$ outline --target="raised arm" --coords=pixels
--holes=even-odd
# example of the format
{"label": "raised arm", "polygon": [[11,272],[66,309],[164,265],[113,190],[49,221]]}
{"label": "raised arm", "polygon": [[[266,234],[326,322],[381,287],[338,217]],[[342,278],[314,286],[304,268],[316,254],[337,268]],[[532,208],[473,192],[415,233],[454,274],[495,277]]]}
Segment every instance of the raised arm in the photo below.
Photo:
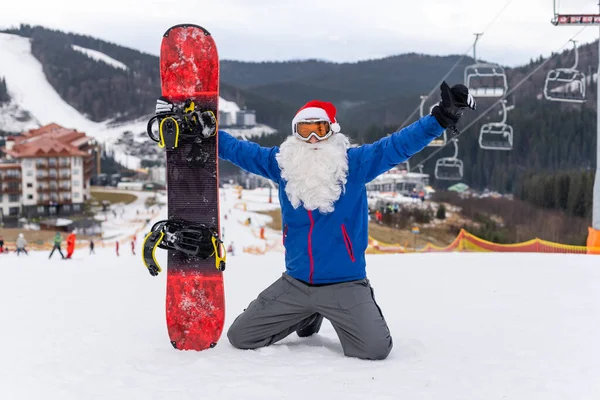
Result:
{"label": "raised arm", "polygon": [[359,169],[364,178],[364,183],[368,182],[402,162],[405,161],[428,145],[434,139],[443,133],[444,130],[433,116],[428,115],[399,131],[372,144],[364,145],[349,151],[349,157],[356,159],[359,165]]}
{"label": "raised arm", "polygon": [[467,87],[461,84],[455,85],[451,88],[444,81],[440,87],[442,101],[432,109],[431,115],[425,116],[409,126],[397,132],[370,145],[366,145],[349,151],[349,156],[353,158],[359,166],[359,170],[363,175],[365,184],[379,175],[406,160],[429,144],[434,138],[442,134],[446,128],[455,126],[466,108],[475,110],[476,102],[469,92]]}
{"label": "raised arm", "polygon": [[240,140],[232,136],[225,131],[219,130],[218,135],[219,146],[218,151],[220,158],[229,161],[248,172],[256,174],[279,183],[280,177],[280,170],[275,157],[278,152],[278,147],[267,148],[259,146],[258,144],[253,142]]}

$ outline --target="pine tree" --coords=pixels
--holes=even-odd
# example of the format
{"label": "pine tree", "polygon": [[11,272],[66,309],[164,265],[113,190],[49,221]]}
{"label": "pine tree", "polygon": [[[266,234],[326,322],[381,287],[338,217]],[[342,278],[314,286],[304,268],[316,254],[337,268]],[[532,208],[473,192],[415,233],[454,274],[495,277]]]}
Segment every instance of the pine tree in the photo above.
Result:
{"label": "pine tree", "polygon": [[1,77],[0,78],[0,103],[4,103],[9,101],[10,99],[8,92],[5,78]]}

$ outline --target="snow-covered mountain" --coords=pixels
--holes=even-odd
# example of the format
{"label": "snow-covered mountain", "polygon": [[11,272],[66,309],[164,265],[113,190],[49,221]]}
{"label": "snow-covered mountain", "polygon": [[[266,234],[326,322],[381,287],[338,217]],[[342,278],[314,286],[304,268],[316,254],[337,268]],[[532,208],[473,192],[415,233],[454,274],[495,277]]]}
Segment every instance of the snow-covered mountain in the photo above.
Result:
{"label": "snow-covered mountain", "polygon": [[[0,77],[5,78],[10,98],[10,103],[0,106],[0,131],[15,133],[53,123],[69,128],[76,129],[96,138],[100,142],[113,145],[126,130],[135,133],[145,132],[147,118],[116,124],[111,121],[95,122],[83,115],[60,96],[46,78],[42,65],[32,54],[30,38],[0,32]],[[116,68],[127,69],[128,66],[101,52],[73,45],[74,49],[99,62],[103,62]],[[132,168],[139,167],[139,158],[126,156],[126,149],[122,149],[124,154],[116,154],[117,159]],[[259,126],[244,133],[244,130],[236,131],[238,135],[270,134],[276,130],[266,126]],[[219,110],[234,113],[241,109],[236,103],[220,98]],[[149,110],[148,119],[153,110]]]}

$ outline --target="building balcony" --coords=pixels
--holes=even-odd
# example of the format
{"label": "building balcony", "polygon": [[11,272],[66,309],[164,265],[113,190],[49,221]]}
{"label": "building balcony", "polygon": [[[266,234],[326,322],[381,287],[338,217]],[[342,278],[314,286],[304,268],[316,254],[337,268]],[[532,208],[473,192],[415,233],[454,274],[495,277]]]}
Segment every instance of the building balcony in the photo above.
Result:
{"label": "building balcony", "polygon": [[37,192],[40,193],[48,193],[52,190],[48,187],[42,187],[38,186],[37,188]]}
{"label": "building balcony", "polygon": [[47,175],[39,176],[40,175],[36,176],[36,179],[39,181],[46,181],[51,179],[51,177]]}
{"label": "building balcony", "polygon": [[5,182],[20,182],[22,178],[21,175],[9,175],[5,174],[1,176],[0,177],[0,181]]}
{"label": "building balcony", "polygon": [[21,188],[20,186],[18,187],[3,187],[0,189],[0,193],[7,194],[21,194]]}
{"label": "building balcony", "polygon": [[59,191],[64,192],[70,192],[71,190],[71,186],[61,186],[59,189]]}
{"label": "building balcony", "polygon": [[67,204],[71,204],[72,203],[70,199],[65,199],[59,200],[61,199],[57,200],[38,200],[37,205],[39,206],[43,205],[48,206],[55,206]]}

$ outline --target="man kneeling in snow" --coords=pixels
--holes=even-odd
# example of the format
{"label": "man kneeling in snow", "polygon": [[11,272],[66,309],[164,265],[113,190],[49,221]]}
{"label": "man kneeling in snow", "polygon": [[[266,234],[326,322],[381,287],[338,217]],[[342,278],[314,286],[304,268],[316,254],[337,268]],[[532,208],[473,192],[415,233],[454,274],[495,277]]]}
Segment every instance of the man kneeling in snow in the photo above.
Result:
{"label": "man kneeling in snow", "polygon": [[456,124],[466,107],[475,108],[475,102],[464,85],[456,85],[451,90],[445,82],[441,86],[442,100],[429,115],[402,130],[372,144],[350,149],[348,138],[340,133],[335,107],[329,102],[311,101],[301,108],[292,120],[292,134],[280,147],[264,148],[255,143],[236,139],[223,131],[219,131],[219,157],[229,161],[247,171],[270,179],[279,184],[279,198],[282,212],[286,270],[282,277],[264,290],[232,324],[227,334],[230,343],[237,348],[254,349],[273,344],[295,332],[301,337],[307,337],[319,331],[323,317],[330,321],[339,337],[345,355],[365,359],[385,359],[392,349],[392,338],[380,308],[375,301],[372,288],[366,276],[365,252],[368,239],[368,208],[365,184],[420,151],[447,128]]}

